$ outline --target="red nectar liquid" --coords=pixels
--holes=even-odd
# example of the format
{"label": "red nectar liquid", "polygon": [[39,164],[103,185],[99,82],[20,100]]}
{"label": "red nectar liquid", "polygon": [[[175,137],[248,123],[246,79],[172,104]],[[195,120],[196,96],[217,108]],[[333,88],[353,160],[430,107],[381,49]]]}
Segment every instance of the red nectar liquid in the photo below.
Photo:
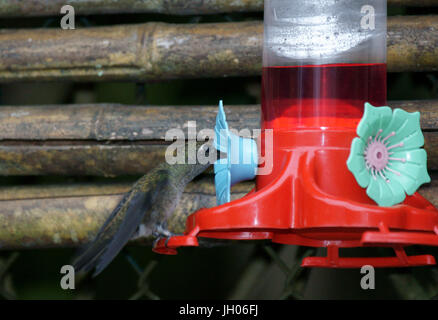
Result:
{"label": "red nectar liquid", "polygon": [[381,106],[386,105],[386,64],[329,64],[327,65],[310,65],[294,67],[269,67],[263,68],[262,79],[262,129],[293,130],[299,128],[314,128],[329,129],[356,128],[363,114],[365,101],[375,106]]}

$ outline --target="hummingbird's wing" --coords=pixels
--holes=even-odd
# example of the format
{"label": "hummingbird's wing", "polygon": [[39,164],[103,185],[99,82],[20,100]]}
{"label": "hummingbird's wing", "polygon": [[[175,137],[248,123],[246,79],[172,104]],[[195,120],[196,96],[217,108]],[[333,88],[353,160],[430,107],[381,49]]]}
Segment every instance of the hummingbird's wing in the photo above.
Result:
{"label": "hummingbird's wing", "polygon": [[107,219],[92,242],[79,254],[74,263],[74,267],[76,271],[88,271],[96,267],[93,277],[100,273],[115,257],[134,234],[140,224],[145,214],[153,215],[155,210],[154,206],[157,198],[169,182],[167,177],[164,174],[158,182],[151,188],[143,190],[139,185],[144,177],[139,180],[134,186],[122,199],[118,205]]}

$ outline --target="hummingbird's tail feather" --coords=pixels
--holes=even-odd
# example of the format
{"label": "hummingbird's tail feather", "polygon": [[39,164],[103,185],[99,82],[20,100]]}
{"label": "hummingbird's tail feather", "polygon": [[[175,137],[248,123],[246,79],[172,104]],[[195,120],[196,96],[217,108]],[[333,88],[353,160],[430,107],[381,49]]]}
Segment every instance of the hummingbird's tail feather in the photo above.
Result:
{"label": "hummingbird's tail feather", "polygon": [[102,255],[103,251],[109,240],[106,241],[94,242],[84,250],[83,254],[79,254],[73,264],[74,270],[77,272],[87,272],[94,268],[97,259]]}
{"label": "hummingbird's tail feather", "polygon": [[132,189],[126,193],[122,199],[114,209],[103,225],[102,225],[97,234],[91,242],[80,249],[76,255],[75,260],[74,258],[73,266],[76,272],[87,272],[91,270],[95,265],[97,259],[102,255],[103,251],[108,243],[110,242],[111,230],[115,228],[114,223],[115,218],[130,197]]}
{"label": "hummingbird's tail feather", "polygon": [[116,207],[100,229],[94,239],[84,248],[79,253],[73,264],[76,272],[83,271],[87,272],[95,268],[94,276],[98,275],[115,257],[134,234],[146,213],[151,214],[156,199],[167,179],[163,179],[155,188],[143,191],[138,188],[138,181],[133,187],[123,198]]}
{"label": "hummingbird's tail feather", "polygon": [[[157,185],[156,188],[145,193],[138,193],[133,196],[128,205],[125,217],[122,223],[114,236],[106,247],[104,252],[98,259],[93,277],[98,275],[112,261],[134,234],[141,223],[146,213],[150,215],[154,215],[153,208],[157,196],[160,192],[163,186]],[[165,184],[165,181],[161,182]]]}

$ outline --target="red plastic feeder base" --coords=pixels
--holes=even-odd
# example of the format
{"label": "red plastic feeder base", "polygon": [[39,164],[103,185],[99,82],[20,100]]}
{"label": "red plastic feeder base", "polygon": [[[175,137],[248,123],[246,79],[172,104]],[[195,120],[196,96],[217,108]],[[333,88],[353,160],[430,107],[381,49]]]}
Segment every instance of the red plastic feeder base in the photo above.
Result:
{"label": "red plastic feeder base", "polygon": [[366,265],[370,265],[374,267],[406,267],[419,266],[432,265],[436,264],[434,256],[428,255],[407,256],[403,247],[395,249],[396,257],[383,257],[349,258],[345,257],[343,258],[339,257],[339,248],[335,246],[329,246],[327,249],[327,257],[310,257],[304,258],[301,266],[306,267],[315,267],[338,268],[359,268]]}
{"label": "red plastic feeder base", "polygon": [[[319,130],[301,130],[299,131],[274,131],[274,171],[268,176],[258,176],[256,189],[240,199],[212,208],[199,210],[187,218],[185,235],[158,240],[153,251],[164,254],[175,254],[178,247],[185,246],[198,246],[197,237],[240,240],[270,239],[274,242],[286,244],[328,248],[327,257],[308,257],[303,260],[302,267],[354,268],[370,265],[377,267],[399,267],[429,265],[435,264],[435,258],[429,255],[407,256],[403,247],[411,245],[421,245],[438,246],[438,210],[418,193],[407,197],[403,203],[390,207],[379,207],[366,195],[366,191],[358,185],[346,165],[351,142],[355,135],[355,131]],[[339,256],[339,248],[364,246],[391,247],[395,249],[395,256],[389,257],[348,258]]]}

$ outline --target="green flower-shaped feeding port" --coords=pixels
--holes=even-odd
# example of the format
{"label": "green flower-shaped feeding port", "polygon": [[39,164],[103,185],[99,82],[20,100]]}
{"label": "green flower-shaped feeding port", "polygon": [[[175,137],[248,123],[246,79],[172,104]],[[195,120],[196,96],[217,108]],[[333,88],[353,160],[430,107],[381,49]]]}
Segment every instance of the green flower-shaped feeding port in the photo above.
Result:
{"label": "green flower-shaped feeding port", "polygon": [[393,110],[387,106],[381,107],[375,107],[365,102],[365,112],[357,128],[358,137],[353,139],[350,153],[347,163],[348,168],[352,173],[360,186],[367,189],[367,195],[380,206],[391,206],[403,202],[407,194],[412,195],[424,183],[431,182],[427,170],[427,155],[425,150],[421,148],[425,142],[420,126],[420,112],[409,113],[401,109]]}

